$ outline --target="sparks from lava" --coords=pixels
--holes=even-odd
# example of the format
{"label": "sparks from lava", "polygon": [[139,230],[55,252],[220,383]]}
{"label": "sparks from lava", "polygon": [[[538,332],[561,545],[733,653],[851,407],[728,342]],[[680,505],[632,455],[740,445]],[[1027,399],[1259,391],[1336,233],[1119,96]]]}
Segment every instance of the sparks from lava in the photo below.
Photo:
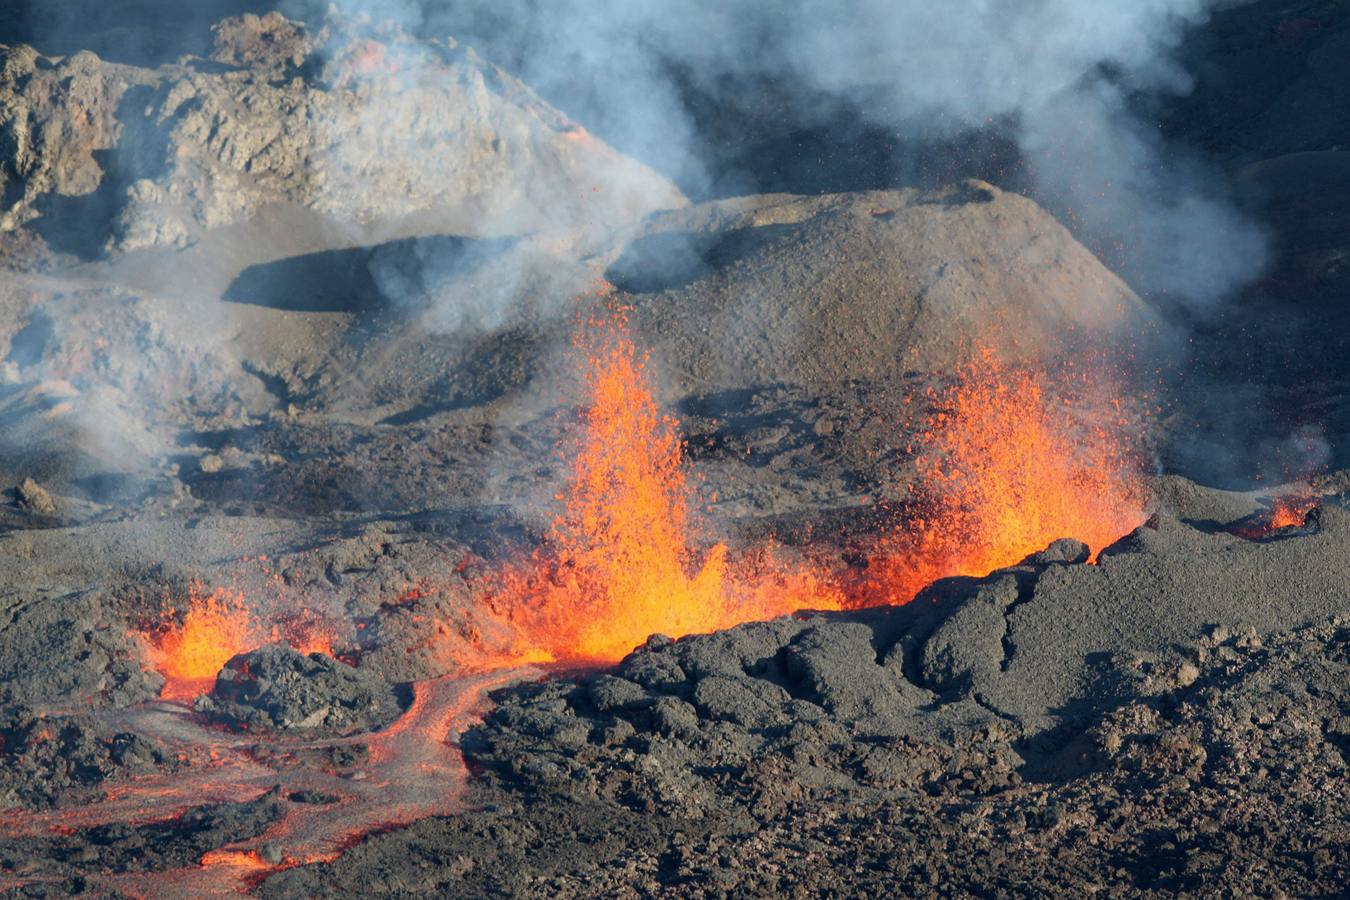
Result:
{"label": "sparks from lava", "polygon": [[1316,497],[1299,495],[1280,497],[1275,500],[1270,513],[1268,524],[1269,531],[1287,527],[1300,527],[1306,523],[1308,513],[1317,505]]}
{"label": "sparks from lava", "polygon": [[[1129,438],[1131,424],[1111,383],[1070,369],[1053,379],[1045,370],[1005,364],[994,350],[980,346],[949,387],[928,391],[928,409],[915,445],[917,477],[909,492],[916,500],[901,527],[881,540],[869,565],[861,595],[862,604],[906,602],[925,586],[941,578],[957,575],[979,576],[1015,564],[1059,538],[1077,538],[1097,553],[1141,524],[1146,518],[1147,493],[1139,454]],[[1077,408],[1068,396],[1070,387],[1080,388],[1085,400]]]}
{"label": "sparks from lava", "polygon": [[747,621],[771,618],[804,609],[839,609],[843,597],[808,569],[779,563],[769,549],[732,560],[725,544],[700,541],[690,514],[691,495],[684,463],[684,447],[676,422],[658,410],[646,361],[634,348],[622,310],[612,310],[607,316],[589,321],[576,343],[587,362],[584,377],[585,401],[578,438],[564,447],[570,476],[559,498],[564,508],[552,523],[545,546],[523,567],[509,567],[490,605],[506,614],[518,631],[524,659],[583,662],[616,661],[655,632],[677,636],[714,631]]}

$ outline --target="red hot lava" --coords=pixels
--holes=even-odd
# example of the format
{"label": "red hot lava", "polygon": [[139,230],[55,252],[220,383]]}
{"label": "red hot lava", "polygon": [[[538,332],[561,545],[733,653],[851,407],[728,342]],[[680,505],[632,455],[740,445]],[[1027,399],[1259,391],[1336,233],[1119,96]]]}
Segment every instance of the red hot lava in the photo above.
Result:
{"label": "red hot lava", "polygon": [[[577,440],[566,445],[569,477],[544,547],[527,560],[504,569],[488,601],[516,636],[513,648],[483,662],[503,667],[525,660],[615,661],[654,631],[680,636],[798,611],[907,601],[923,584],[954,573],[979,575],[1021,559],[1059,537],[1080,536],[1099,550],[1144,519],[1142,480],[1120,434],[1121,419],[1109,399],[1097,402],[1112,414],[1086,429],[1075,426],[1051,380],[1036,372],[1005,366],[987,352],[963,372],[953,388],[934,392],[916,458],[923,514],[877,542],[864,588],[850,594],[822,572],[782,562],[771,547],[733,555],[727,546],[704,539],[693,515],[682,442],[675,423],[656,405],[645,359],[634,348],[621,315],[583,337],[586,401]],[[524,676],[511,670],[466,679],[449,676],[416,684],[414,706],[381,733],[338,739],[272,738],[273,755],[258,756],[258,738],[223,734],[200,726],[179,704],[156,704],[108,715],[118,726],[166,742],[188,764],[183,771],[136,778],[112,788],[101,804],[14,819],[2,829],[12,835],[61,832],[100,824],[163,821],[202,803],[255,800],[276,785],[335,796],[332,805],[293,804],[262,836],[206,854],[199,869],[101,878],[107,887],[138,894],[233,890],[276,868],[334,858],[355,839],[374,830],[454,811],[464,780],[463,763],[444,735],[470,720],[480,691]],[[316,644],[274,621],[264,625],[237,592],[193,588],[186,611],[152,639],[154,661],[169,680],[164,697],[184,700],[207,688],[228,657],[282,635],[305,650]],[[359,741],[371,750],[359,773],[298,766],[285,761],[310,750]],[[268,840],[285,849],[283,863],[270,867],[256,852]]]}
{"label": "red hot lava", "polygon": [[1052,375],[1045,370],[1005,364],[992,349],[981,348],[948,388],[928,391],[929,410],[913,447],[918,476],[909,493],[919,500],[900,528],[880,540],[869,563],[862,598],[866,604],[907,602],[918,591],[939,578],[957,575],[979,576],[1016,563],[1061,537],[1082,540],[1096,553],[1146,520],[1147,492],[1139,454],[1129,437],[1132,425],[1113,382],[1067,369]]}
{"label": "red hot lava", "polygon": [[545,547],[525,566],[509,567],[486,605],[508,618],[519,638],[501,664],[558,660],[612,662],[656,632],[680,636],[803,610],[905,603],[921,588],[943,576],[983,574],[1016,563],[1059,538],[1077,537],[1098,551],[1145,521],[1146,492],[1138,456],[1126,436],[1129,424],[1109,383],[1077,377],[1080,398],[1069,399],[1071,378],[1052,379],[1041,371],[1003,364],[991,350],[981,350],[949,390],[934,390],[916,453],[918,478],[911,491],[924,499],[896,532],[876,539],[862,583],[783,564],[764,548],[732,558],[726,545],[700,542],[690,512],[682,447],[675,422],[657,409],[646,370],[619,316],[593,327],[579,342],[587,357],[586,403],[579,440],[565,447],[571,473]]}
{"label": "red hot lava", "polygon": [[802,610],[839,608],[843,597],[814,572],[779,562],[767,548],[733,560],[724,544],[700,541],[691,514],[683,445],[675,421],[658,410],[646,366],[628,335],[624,316],[618,311],[609,320],[594,321],[578,342],[588,361],[584,377],[586,400],[579,439],[564,448],[570,470],[561,513],[554,519],[545,547],[524,566],[508,567],[488,605],[503,612],[518,632],[518,646],[509,660],[607,662],[616,661],[655,632],[684,636]]}
{"label": "red hot lava", "polygon": [[264,623],[246,601],[242,592],[218,587],[207,593],[199,582],[190,584],[187,608],[178,619],[177,610],[169,610],[166,623],[156,631],[148,634],[150,663],[166,678],[161,697],[171,700],[188,701],[211,690],[218,673],[231,657],[274,641],[284,640],[297,650],[305,653],[318,651],[332,654],[330,630],[314,616],[302,613],[277,617],[270,623]]}
{"label": "red hot lava", "polygon": [[[457,813],[468,775],[461,755],[445,736],[475,722],[483,693],[538,673],[519,669],[467,678],[444,677],[417,683],[412,707],[398,720],[379,732],[334,739],[270,738],[262,755],[258,736],[234,735],[203,727],[181,706],[160,703],[102,714],[116,727],[161,740],[187,764],[186,769],[135,778],[112,788],[101,802],[68,809],[0,817],[0,834],[9,838],[61,834],[112,823],[130,826],[172,820],[196,805],[257,800],[280,784],[286,797],[304,791],[335,798],[329,803],[284,802],[284,815],[258,836],[208,852],[196,867],[154,873],[106,874],[89,879],[104,888],[133,896],[220,896],[241,894],[260,875],[297,865],[333,860],[355,841],[376,830],[406,825],[422,818]],[[342,745],[366,745],[370,754],[357,770],[295,766],[294,756]],[[282,848],[285,858],[277,865],[266,864],[255,851],[269,841]]]}
{"label": "red hot lava", "polygon": [[1306,492],[1278,497],[1273,500],[1269,509],[1251,516],[1236,528],[1236,532],[1239,536],[1252,540],[1267,536],[1284,528],[1305,526],[1308,514],[1319,504],[1319,498]]}

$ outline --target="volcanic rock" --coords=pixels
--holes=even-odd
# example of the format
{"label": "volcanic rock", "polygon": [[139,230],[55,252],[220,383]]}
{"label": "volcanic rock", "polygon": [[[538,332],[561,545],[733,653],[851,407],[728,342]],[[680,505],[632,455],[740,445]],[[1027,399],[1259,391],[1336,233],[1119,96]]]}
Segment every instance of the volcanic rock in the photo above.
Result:
{"label": "volcanic rock", "polygon": [[53,805],[59,798],[68,798],[72,789],[93,788],[111,778],[150,772],[170,762],[164,746],[131,732],[117,732],[90,716],[38,715],[30,708],[20,706],[5,711],[5,720],[0,720],[0,742],[4,763],[0,770],[0,804],[18,802],[33,806]]}
{"label": "volcanic rock", "polygon": [[139,647],[110,613],[108,597],[99,594],[78,592],[34,597],[6,609],[4,621],[0,628],[0,705],[20,704],[47,709],[79,697],[84,704],[122,706],[156,697],[163,679],[141,668]]}
{"label": "volcanic rock", "polygon": [[250,729],[319,731],[341,733],[375,730],[393,721],[402,712],[397,693],[390,684],[367,669],[356,669],[321,653],[302,654],[283,644],[275,644],[234,656],[223,668],[211,693],[199,701],[198,708],[219,720]]}
{"label": "volcanic rock", "polygon": [[[84,204],[86,212],[103,216],[103,235],[79,222],[51,219],[43,232],[77,224],[113,253],[152,247],[185,247],[206,232],[286,207],[350,229],[423,230],[434,220],[461,233],[498,235],[624,223],[650,210],[684,202],[677,190],[646,167],[615,152],[537,97],[529,88],[452,40],[424,44],[398,32],[360,33],[341,21],[321,39],[276,13],[225,20],[217,26],[214,58],[151,69],[105,63],[89,52],[54,61],[25,46],[4,48],[0,64],[0,127],[8,150],[0,159],[0,182],[8,199],[0,229],[9,232],[54,211],[74,213],[78,206],[52,204],[51,199],[100,195],[101,204]],[[94,156],[110,158],[110,172]]]}
{"label": "volcanic rock", "polygon": [[[1340,586],[1350,574],[1330,548],[1350,542],[1350,512],[1323,506],[1317,531],[1282,540],[1252,541],[1229,534],[1211,534],[1159,515],[1090,564],[1071,542],[1059,542],[1022,565],[979,579],[942,580],[904,607],[748,624],[719,633],[641,647],[619,665],[616,677],[602,676],[580,690],[555,685],[529,689],[491,714],[474,750],[483,760],[504,762],[527,746],[553,760],[560,773],[579,777],[587,763],[573,752],[580,734],[599,735],[623,718],[637,731],[677,737],[705,759],[730,761],[747,741],[762,747],[794,723],[829,723],[858,738],[933,740],[943,734],[975,735],[998,729],[1051,746],[1122,704],[1195,684],[1211,651],[1182,652],[1200,640],[1223,643],[1239,631],[1260,635],[1286,631],[1346,609]],[[652,712],[665,698],[697,716],[674,727]]]}
{"label": "volcanic rock", "polygon": [[56,505],[49,492],[39,484],[31,478],[26,478],[15,490],[17,504],[23,509],[45,515],[54,515],[56,511]]}
{"label": "volcanic rock", "polygon": [[103,181],[104,170],[94,156],[115,148],[120,130],[116,116],[118,106],[127,89],[148,79],[128,68],[107,65],[92,53],[82,52],[58,61],[44,58],[29,46],[0,47],[0,132],[5,150],[0,156],[0,184],[6,199],[0,211],[0,232],[12,231],[39,216],[39,202],[49,197],[81,197],[93,194]]}
{"label": "volcanic rock", "polygon": [[117,823],[50,838],[21,838],[0,840],[0,858],[10,870],[16,858],[27,858],[35,862],[30,875],[46,869],[83,871],[92,873],[156,871],[195,864],[206,852],[234,842],[254,837],[284,814],[284,806],[275,790],[247,802],[226,802],[193,807],[168,820],[133,826]]}
{"label": "volcanic rock", "polygon": [[975,180],[943,191],[894,191],[808,197],[775,195],[719,201],[655,215],[609,267],[606,278],[633,298],[635,325],[671,370],[671,377],[699,390],[740,388],[783,382],[814,385],[950,367],[985,345],[1009,361],[1046,358],[1072,348],[1074,340],[1106,343],[1132,336],[1153,318],[1149,308],[1048,214],[1029,199]]}
{"label": "volcanic rock", "polygon": [[[527,892],[542,882],[553,892],[618,891],[639,883],[658,893],[928,893],[946,883],[994,894],[1011,879],[1050,893],[1090,884],[1123,893],[1243,891],[1252,875],[1231,865],[1236,858],[1260,869],[1262,882],[1299,894],[1335,894],[1349,868],[1350,822],[1340,788],[1345,766],[1343,707],[1347,699],[1350,634],[1344,617],[1274,634],[1258,649],[1228,634],[1211,655],[1194,664],[1195,682],[1150,695],[1123,689],[1118,707],[1089,721],[1078,739],[1063,744],[1019,741],[1016,730],[997,726],[888,740],[852,733],[827,717],[756,730],[707,720],[687,736],[659,736],[641,727],[618,746],[596,743],[563,753],[536,737],[526,744],[511,723],[522,711],[571,704],[572,715],[589,719],[586,695],[558,684],[515,689],[474,738],[471,754],[488,765],[477,811],[376,837],[329,866],[293,869],[269,879],[263,893],[272,897],[322,894],[359,878],[392,879],[407,891],[435,888],[453,896]],[[1024,758],[1056,760],[1030,781]],[[453,862],[463,855],[477,861],[470,871]]]}

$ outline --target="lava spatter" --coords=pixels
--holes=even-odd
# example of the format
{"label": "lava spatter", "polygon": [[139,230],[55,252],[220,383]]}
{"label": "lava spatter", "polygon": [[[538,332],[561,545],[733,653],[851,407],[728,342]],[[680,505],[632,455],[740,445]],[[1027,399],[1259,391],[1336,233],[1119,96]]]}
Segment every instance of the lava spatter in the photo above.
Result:
{"label": "lava spatter", "polygon": [[993,350],[980,347],[949,386],[931,390],[925,399],[929,408],[912,447],[916,468],[909,513],[898,527],[876,543],[858,599],[864,605],[907,602],[920,589],[940,578],[958,575],[980,576],[1018,562],[1059,538],[1077,538],[1097,552],[1134,529],[1146,519],[1147,493],[1140,458],[1119,394],[1109,382],[1071,370],[1057,372],[1005,364]]}
{"label": "lava spatter", "polygon": [[166,679],[160,696],[167,700],[188,701],[210,690],[220,669],[233,657],[272,641],[284,641],[301,652],[323,652],[332,655],[332,637],[330,629],[318,616],[303,610],[269,617],[272,621],[263,620],[240,591],[218,586],[208,592],[202,583],[194,581],[189,587],[187,606],[179,621],[176,610],[170,610],[166,622],[161,628],[146,635],[150,662]]}
{"label": "lava spatter", "polygon": [[232,656],[256,647],[266,640],[266,633],[249,608],[240,592],[218,587],[207,594],[200,583],[194,582],[190,587],[187,607],[180,622],[171,622],[161,634],[151,637],[150,661],[166,680],[160,696],[172,700],[190,700],[210,689],[218,672]]}
{"label": "lava spatter", "polygon": [[839,608],[842,597],[813,572],[776,563],[761,552],[752,562],[733,559],[726,544],[702,541],[690,514],[691,494],[684,463],[684,447],[676,421],[658,411],[647,366],[629,336],[622,310],[589,322],[576,342],[586,361],[584,376],[585,401],[578,437],[563,447],[569,475],[545,545],[526,565],[509,567],[488,604],[508,617],[518,631],[523,652],[552,661],[616,661],[654,632],[681,636],[804,610]]}

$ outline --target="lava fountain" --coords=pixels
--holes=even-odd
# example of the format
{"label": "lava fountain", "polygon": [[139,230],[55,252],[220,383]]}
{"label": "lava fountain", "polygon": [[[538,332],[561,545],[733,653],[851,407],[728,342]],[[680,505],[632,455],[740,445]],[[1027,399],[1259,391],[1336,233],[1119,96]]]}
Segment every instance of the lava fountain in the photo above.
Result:
{"label": "lava fountain", "polygon": [[675,420],[660,413],[654,398],[645,358],[636,352],[621,311],[590,322],[576,342],[585,359],[585,401],[578,438],[562,448],[569,467],[562,511],[553,521],[544,547],[524,566],[509,568],[489,605],[506,616],[519,633],[522,659],[600,663],[619,659],[654,632],[682,636],[713,631],[747,621],[771,618],[803,609],[839,609],[843,597],[812,571],[779,563],[766,549],[732,560],[727,545],[716,543],[700,551],[690,513],[691,494],[684,466],[684,445]]}
{"label": "lava fountain", "polygon": [[151,637],[150,660],[166,680],[160,695],[166,699],[187,701],[210,690],[219,671],[233,655],[255,648],[265,641],[263,631],[239,592],[218,588],[207,594],[198,582],[190,586],[188,605],[180,624],[170,626],[157,636]]}
{"label": "lava fountain", "polygon": [[910,487],[910,511],[900,527],[877,543],[861,592],[862,605],[906,602],[923,587],[945,576],[978,576],[1014,564],[1059,538],[1077,538],[1097,553],[1145,521],[1147,496],[1140,455],[1130,435],[1134,430],[1113,384],[1069,367],[1057,372],[1005,364],[992,349],[980,347],[949,387],[929,389],[928,409],[915,444],[916,481]]}
{"label": "lava fountain", "polygon": [[156,632],[148,634],[150,662],[166,680],[160,696],[167,700],[188,701],[211,690],[221,668],[235,655],[255,649],[271,641],[284,640],[300,652],[331,652],[331,636],[324,624],[311,615],[301,613],[266,624],[260,619],[240,591],[218,587],[207,593],[201,583],[195,581],[189,586],[188,603],[180,622],[176,620],[178,610],[169,610],[165,625]]}

